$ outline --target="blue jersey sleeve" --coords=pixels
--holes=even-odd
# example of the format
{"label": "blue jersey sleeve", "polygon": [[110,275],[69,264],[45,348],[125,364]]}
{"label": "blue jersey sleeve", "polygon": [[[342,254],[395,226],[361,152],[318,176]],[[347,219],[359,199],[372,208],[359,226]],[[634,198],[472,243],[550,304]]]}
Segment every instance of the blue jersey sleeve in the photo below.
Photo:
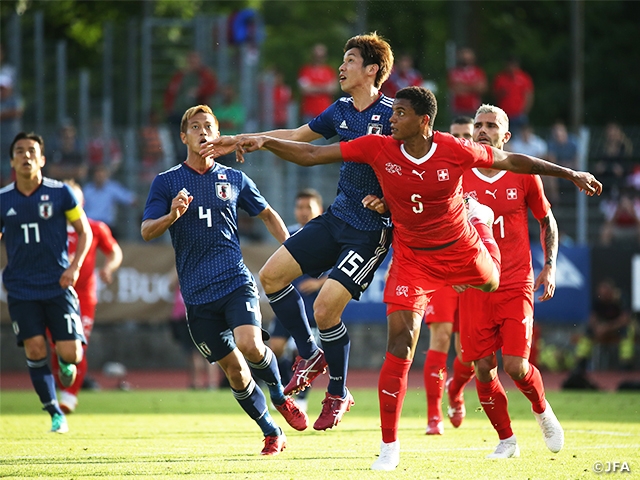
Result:
{"label": "blue jersey sleeve", "polygon": [[63,210],[65,212],[74,208],[79,204],[78,200],[70,186],[66,184],[63,184],[63,188],[66,193],[63,196]]}
{"label": "blue jersey sleeve", "polygon": [[322,135],[324,138],[329,139],[337,135],[333,119],[336,107],[336,101],[319,115],[309,122],[308,127],[315,132]]}
{"label": "blue jersey sleeve", "polygon": [[169,213],[171,206],[172,197],[169,188],[162,175],[159,175],[153,180],[143,214],[142,221],[149,219],[157,219]]}
{"label": "blue jersey sleeve", "polygon": [[251,216],[255,216],[261,213],[268,205],[266,199],[262,196],[253,180],[247,176],[243,171],[242,174],[242,185],[238,200],[238,206],[247,212]]}

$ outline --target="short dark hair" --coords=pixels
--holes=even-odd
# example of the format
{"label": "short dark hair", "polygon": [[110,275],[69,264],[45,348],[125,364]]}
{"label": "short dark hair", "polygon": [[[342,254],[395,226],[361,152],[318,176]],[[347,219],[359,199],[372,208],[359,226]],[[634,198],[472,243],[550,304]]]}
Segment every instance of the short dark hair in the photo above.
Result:
{"label": "short dark hair", "polygon": [[379,66],[375,81],[375,87],[379,89],[389,76],[393,67],[394,61],[393,53],[389,43],[375,32],[368,34],[354,36],[347,41],[344,48],[344,53],[353,48],[357,48],[363,59],[363,67],[373,64]]}
{"label": "short dark hair", "polygon": [[423,87],[412,86],[401,89],[397,92],[395,98],[408,100],[417,115],[429,115],[429,127],[433,128],[435,118],[437,114],[437,101],[435,96],[432,91]]}
{"label": "short dark hair", "polygon": [[10,146],[10,158],[13,159],[13,152],[15,144],[19,141],[24,139],[28,139],[32,140],[36,142],[40,145],[41,154],[44,155],[44,142],[43,137],[33,132],[25,133],[26,132],[21,132],[16,135]]}
{"label": "short dark hair", "polygon": [[474,119],[468,116],[463,115],[455,117],[452,121],[451,124],[464,125],[470,124],[474,125]]}
{"label": "short dark hair", "polygon": [[318,191],[312,188],[306,188],[299,191],[296,195],[295,200],[297,201],[298,199],[305,198],[315,199],[320,206],[323,207],[323,201],[322,197]]}

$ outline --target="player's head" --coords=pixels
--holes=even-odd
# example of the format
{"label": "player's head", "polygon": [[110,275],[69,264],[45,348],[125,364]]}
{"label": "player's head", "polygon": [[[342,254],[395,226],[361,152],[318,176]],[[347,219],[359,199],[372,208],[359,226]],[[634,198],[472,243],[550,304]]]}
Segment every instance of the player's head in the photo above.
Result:
{"label": "player's head", "polygon": [[84,195],[81,186],[73,179],[67,179],[63,181],[66,184],[71,188],[74,194],[75,195],[79,205],[82,206],[84,205]]}
{"label": "player's head", "polygon": [[412,86],[401,89],[397,92],[395,97],[396,101],[400,100],[407,101],[417,116],[428,116],[428,121],[427,121],[429,129],[433,128],[435,118],[437,114],[437,101],[435,96],[431,90],[421,87]]}
{"label": "player's head", "polygon": [[323,203],[322,196],[314,189],[308,188],[300,191],[296,194],[294,213],[296,222],[303,226],[314,218],[322,214],[323,210]]}
{"label": "player's head", "polygon": [[44,154],[44,141],[41,136],[32,132],[28,133],[20,132],[15,137],[10,146],[10,159],[11,166],[15,171],[17,176],[29,177],[40,176],[46,160]]}
{"label": "player's head", "polygon": [[199,105],[189,108],[184,114],[181,123],[181,140],[187,147],[188,155],[198,155],[202,145],[206,142],[214,139],[220,136],[218,120],[213,113],[210,107],[206,105]]}
{"label": "player's head", "polygon": [[375,70],[374,85],[378,90],[388,77],[392,69],[394,61],[393,53],[389,43],[375,32],[372,33],[354,36],[347,41],[344,48],[345,58],[346,62],[348,52],[355,53],[357,51],[362,60],[362,68],[369,68],[373,70],[377,67],[377,72]]}
{"label": "player's head", "polygon": [[454,118],[450,126],[449,132],[456,138],[462,138],[470,140],[473,138],[474,121],[471,117],[467,116],[459,116]]}
{"label": "player's head", "polygon": [[483,104],[477,109],[474,121],[474,127],[473,140],[476,142],[490,145],[496,148],[502,149],[505,143],[507,143],[511,137],[509,130],[509,120],[507,114],[500,108],[496,106],[487,104]]}

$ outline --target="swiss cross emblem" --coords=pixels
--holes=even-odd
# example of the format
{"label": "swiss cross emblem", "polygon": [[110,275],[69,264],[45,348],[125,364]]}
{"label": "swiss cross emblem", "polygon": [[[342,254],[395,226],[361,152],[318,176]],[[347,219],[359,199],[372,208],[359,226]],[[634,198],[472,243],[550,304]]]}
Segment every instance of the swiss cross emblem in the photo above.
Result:
{"label": "swiss cross emblem", "polygon": [[448,169],[440,169],[442,170],[437,170],[437,177],[439,181],[445,181],[449,180],[449,174]]}
{"label": "swiss cross emblem", "polygon": [[220,182],[222,183],[217,183],[215,184],[216,188],[216,193],[217,197],[223,200],[229,200],[231,197],[231,188],[230,183],[226,182]]}
{"label": "swiss cross emblem", "polygon": [[48,219],[52,216],[53,212],[53,203],[51,202],[44,202],[38,204],[39,214],[40,217],[44,219]]}
{"label": "swiss cross emblem", "polygon": [[508,200],[516,200],[518,197],[517,193],[517,189],[511,188],[506,190],[506,195]]}

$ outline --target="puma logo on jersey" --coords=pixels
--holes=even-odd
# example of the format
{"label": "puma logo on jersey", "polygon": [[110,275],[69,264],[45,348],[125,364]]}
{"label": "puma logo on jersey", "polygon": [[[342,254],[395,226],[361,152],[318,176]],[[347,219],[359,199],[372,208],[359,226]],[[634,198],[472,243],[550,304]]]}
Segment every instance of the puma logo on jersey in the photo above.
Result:
{"label": "puma logo on jersey", "polygon": [[343,120],[339,127],[341,129],[348,129],[348,127],[345,120]]}
{"label": "puma logo on jersey", "polygon": [[418,171],[414,169],[413,171],[412,169],[412,173],[418,176],[423,180],[423,175],[425,172],[426,171],[418,172]]}
{"label": "puma logo on jersey", "polygon": [[486,191],[485,189],[485,194],[490,195],[494,198],[495,201],[496,197],[497,189],[492,192],[487,189]]}

